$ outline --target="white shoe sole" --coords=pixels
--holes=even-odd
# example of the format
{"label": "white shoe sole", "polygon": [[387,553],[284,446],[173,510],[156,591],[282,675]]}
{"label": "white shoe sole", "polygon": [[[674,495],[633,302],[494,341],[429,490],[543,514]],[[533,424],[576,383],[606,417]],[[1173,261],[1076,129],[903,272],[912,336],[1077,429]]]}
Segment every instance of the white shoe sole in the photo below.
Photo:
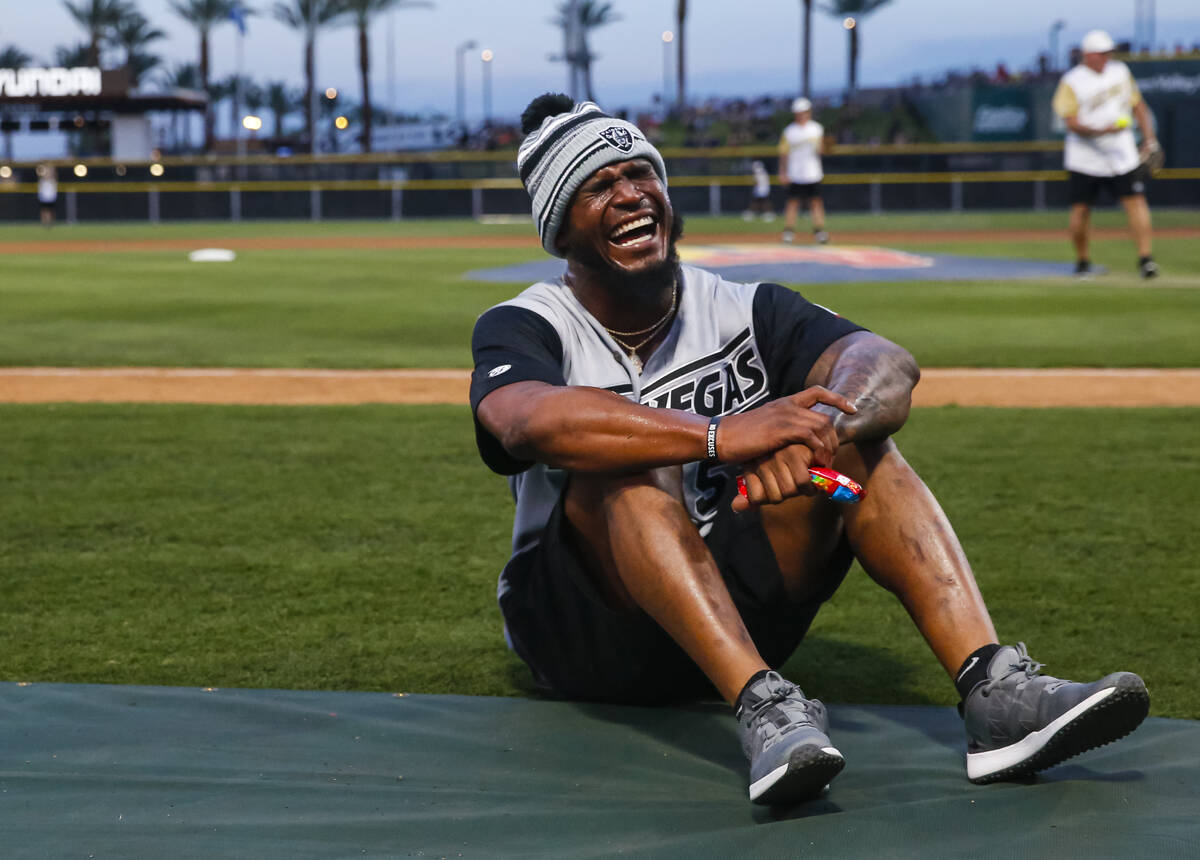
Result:
{"label": "white shoe sole", "polygon": [[1078,716],[1116,692],[1115,686],[1097,692],[1066,712],[1042,729],[1030,734],[1020,741],[999,749],[976,753],[967,753],[967,772],[969,780],[976,780],[1016,766],[1035,755],[1050,741],[1057,732]]}

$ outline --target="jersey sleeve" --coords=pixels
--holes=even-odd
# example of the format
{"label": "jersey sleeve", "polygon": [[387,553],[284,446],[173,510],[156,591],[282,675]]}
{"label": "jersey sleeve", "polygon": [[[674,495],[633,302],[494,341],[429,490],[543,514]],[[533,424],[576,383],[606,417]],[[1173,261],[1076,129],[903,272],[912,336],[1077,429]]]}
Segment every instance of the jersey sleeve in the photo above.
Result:
{"label": "jersey sleeve", "polygon": [[1065,119],[1077,116],[1079,108],[1077,97],[1070,85],[1064,80],[1059,83],[1052,99],[1052,108],[1059,117]]}
{"label": "jersey sleeve", "polygon": [[1135,79],[1131,72],[1129,77],[1130,89],[1130,108],[1133,108],[1143,101],[1142,95]]}
{"label": "jersey sleeve", "polygon": [[822,353],[835,341],[848,334],[866,329],[807,299],[797,292],[777,284],[764,283],[759,285],[754,297],[752,309],[755,338],[766,368],[772,396],[777,397],[801,391],[806,387],[806,379]]}
{"label": "jersey sleeve", "polygon": [[562,367],[563,353],[561,341],[556,330],[548,321],[531,310],[513,306],[497,306],[484,313],[476,323],[472,339],[474,365],[470,389],[470,404],[474,418],[477,446],[484,463],[495,472],[506,475],[516,474],[530,467],[533,463],[512,457],[504,448],[496,437],[480,424],[476,412],[481,401],[494,390],[516,382],[533,380],[555,385],[566,385]]}

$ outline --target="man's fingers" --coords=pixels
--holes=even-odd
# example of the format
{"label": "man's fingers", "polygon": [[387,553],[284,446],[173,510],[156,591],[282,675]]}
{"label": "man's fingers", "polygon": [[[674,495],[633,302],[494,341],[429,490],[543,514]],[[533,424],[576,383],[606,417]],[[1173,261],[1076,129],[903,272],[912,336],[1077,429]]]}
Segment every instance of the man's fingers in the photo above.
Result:
{"label": "man's fingers", "polygon": [[821,386],[813,386],[792,396],[794,401],[806,408],[810,408],[818,403],[829,405],[849,414],[857,412],[856,406],[844,396]]}

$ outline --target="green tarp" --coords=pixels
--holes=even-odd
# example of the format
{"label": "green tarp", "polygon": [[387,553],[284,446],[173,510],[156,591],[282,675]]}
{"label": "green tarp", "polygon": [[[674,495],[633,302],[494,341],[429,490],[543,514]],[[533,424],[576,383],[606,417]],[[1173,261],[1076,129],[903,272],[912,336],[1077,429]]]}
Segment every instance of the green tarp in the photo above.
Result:
{"label": "green tarp", "polygon": [[619,854],[670,857],[1200,857],[1200,723],[1152,718],[1131,736],[1023,782],[974,787],[964,779],[961,721],[950,708],[833,706],[831,734],[849,763],[826,798],[776,812],[751,805],[745,797],[745,766],[728,709],[721,705],[655,709],[477,697],[0,683],[0,856],[10,858],[116,858],[607,857]]}

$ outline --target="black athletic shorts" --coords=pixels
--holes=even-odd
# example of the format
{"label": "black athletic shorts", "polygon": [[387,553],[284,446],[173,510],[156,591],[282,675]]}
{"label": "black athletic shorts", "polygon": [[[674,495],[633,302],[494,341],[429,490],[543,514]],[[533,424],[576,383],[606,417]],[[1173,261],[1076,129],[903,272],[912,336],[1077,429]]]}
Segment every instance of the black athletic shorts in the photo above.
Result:
{"label": "black athletic shorts", "polygon": [[1069,204],[1094,204],[1101,189],[1107,190],[1114,200],[1145,193],[1145,183],[1142,170],[1136,169],[1121,175],[1108,177],[1102,176],[1093,176],[1072,171],[1068,175]]}
{"label": "black athletic shorts", "polygon": [[821,181],[811,183],[790,183],[788,187],[788,199],[798,199],[804,202],[810,201],[814,198],[820,198],[821,194]]}
{"label": "black athletic shorts", "polygon": [[[507,590],[499,597],[509,645],[531,668],[536,686],[547,695],[582,700],[646,703],[717,697],[715,689],[687,654],[646,613],[611,610],[599,596],[576,551],[560,498],[539,544],[514,557],[506,570]],[[844,540],[827,575],[828,582],[817,598],[801,604],[791,600],[785,592],[781,574],[757,510],[734,515],[729,506],[736,483],[731,481],[711,530],[704,539],[717,562],[732,597],[764,661],[776,669],[790,657],[807,632],[820,607],[842,583],[853,557]]]}

